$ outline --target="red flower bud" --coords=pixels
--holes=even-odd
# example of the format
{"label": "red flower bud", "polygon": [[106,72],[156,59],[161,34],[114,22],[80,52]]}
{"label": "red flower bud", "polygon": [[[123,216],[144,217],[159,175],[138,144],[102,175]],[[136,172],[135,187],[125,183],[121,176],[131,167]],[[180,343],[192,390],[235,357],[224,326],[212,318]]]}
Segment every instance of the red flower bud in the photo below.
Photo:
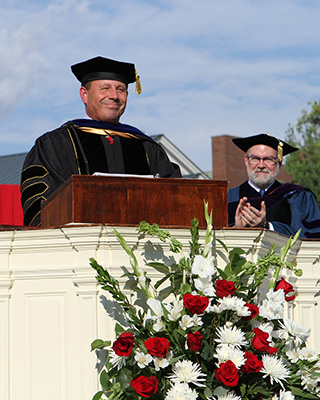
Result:
{"label": "red flower bud", "polygon": [[200,332],[198,331],[194,333],[188,333],[187,336],[188,337],[187,341],[188,347],[191,351],[196,352],[200,350],[202,346],[202,336]]}
{"label": "red flower bud", "polygon": [[239,379],[238,371],[234,363],[230,360],[226,361],[228,362],[222,363],[221,363],[219,368],[215,370],[215,378],[227,386],[231,386],[232,387],[237,386]]}
{"label": "red flower bud", "polygon": [[226,297],[235,293],[236,290],[234,282],[222,279],[216,281],[216,294],[219,298]]}
{"label": "red flower bud", "polygon": [[270,346],[270,342],[268,341],[269,337],[268,333],[263,331],[258,328],[254,328],[253,331],[255,335],[252,340],[252,345],[257,351],[262,352],[266,352],[269,354],[273,354],[277,352],[277,348],[276,347],[272,347]]}
{"label": "red flower bud", "polygon": [[138,394],[144,397],[148,398],[157,393],[158,389],[158,379],[154,376],[148,377],[142,376],[140,376],[132,380],[130,384],[132,388],[134,388]]}
{"label": "red flower bud", "polygon": [[209,303],[209,298],[205,296],[203,297],[199,295],[193,295],[188,293],[183,296],[183,298],[184,306],[193,314],[198,314],[196,315],[202,314],[207,307]]}
{"label": "red flower bud", "polygon": [[257,356],[252,353],[248,351],[246,351],[244,355],[246,362],[241,368],[243,372],[247,373],[251,373],[258,372],[262,369],[263,365],[263,362],[257,358]]}
{"label": "red flower bud", "polygon": [[[294,290],[293,286],[289,283],[283,278],[281,278],[281,280],[276,283],[275,290],[276,291],[282,288],[285,294],[285,299],[286,301],[290,301],[294,300],[295,296],[294,294]],[[289,296],[290,292],[293,295]]]}
{"label": "red flower bud", "polygon": [[132,333],[128,332],[123,332],[114,342],[112,347],[115,353],[119,356],[128,356],[131,354],[134,344],[134,337]]}
{"label": "red flower bud", "polygon": [[147,339],[144,343],[147,350],[149,354],[153,356],[160,357],[165,357],[169,349],[169,341],[165,338],[152,337],[152,338]]}
{"label": "red flower bud", "polygon": [[250,315],[245,317],[242,317],[242,321],[243,320],[247,321],[252,319],[256,317],[259,313],[259,308],[255,305],[251,304],[247,302],[246,301],[246,306],[249,310],[250,311]]}

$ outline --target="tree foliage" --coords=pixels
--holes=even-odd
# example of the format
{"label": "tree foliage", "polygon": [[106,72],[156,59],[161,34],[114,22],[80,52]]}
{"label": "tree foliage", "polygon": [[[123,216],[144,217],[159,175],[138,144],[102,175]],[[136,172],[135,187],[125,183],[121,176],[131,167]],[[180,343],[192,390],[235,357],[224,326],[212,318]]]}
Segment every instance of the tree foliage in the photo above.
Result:
{"label": "tree foliage", "polygon": [[302,110],[302,114],[295,125],[289,124],[288,130],[286,132],[286,141],[292,145],[299,148],[300,150],[286,157],[286,170],[293,178],[293,182],[307,187],[311,189],[317,198],[319,205],[320,203],[320,125],[320,100],[315,100],[317,101],[307,103],[311,108],[309,111],[305,109]]}

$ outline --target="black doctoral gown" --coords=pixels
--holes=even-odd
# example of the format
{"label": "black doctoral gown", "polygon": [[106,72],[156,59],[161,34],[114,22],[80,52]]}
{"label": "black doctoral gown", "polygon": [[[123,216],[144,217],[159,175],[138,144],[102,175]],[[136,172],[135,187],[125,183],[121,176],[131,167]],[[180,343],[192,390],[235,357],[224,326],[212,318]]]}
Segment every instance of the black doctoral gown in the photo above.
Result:
{"label": "black doctoral gown", "polygon": [[228,191],[228,204],[229,226],[234,226],[235,213],[240,199],[244,197],[248,197],[248,202],[257,209],[261,209],[261,202],[264,201],[266,206],[266,215],[267,221],[271,223],[275,231],[288,236],[294,235],[301,228],[301,232],[299,238],[320,238],[320,211],[315,197],[311,190],[303,186],[275,181],[265,194],[262,197],[247,181],[239,186]]}
{"label": "black doctoral gown", "polygon": [[171,162],[162,147],[151,138],[132,126],[123,124],[114,125],[92,120],[74,120],[66,123],[56,130],[46,133],[37,139],[35,144],[26,157],[21,178],[21,199],[24,215],[24,225],[40,226],[40,205],[42,200],[46,200],[54,191],[72,175],[91,174],[95,172],[128,174],[149,175],[179,178],[181,174],[179,166]]}

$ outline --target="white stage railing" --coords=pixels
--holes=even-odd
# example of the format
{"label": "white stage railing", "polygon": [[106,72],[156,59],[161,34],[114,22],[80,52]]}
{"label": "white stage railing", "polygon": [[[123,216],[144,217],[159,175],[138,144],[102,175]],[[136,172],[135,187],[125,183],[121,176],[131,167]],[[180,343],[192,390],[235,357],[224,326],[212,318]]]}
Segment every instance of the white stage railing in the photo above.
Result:
{"label": "white stage railing", "polygon": [[[94,270],[89,266],[89,258],[93,257],[117,278],[121,276],[124,266],[129,266],[128,257],[118,242],[111,226],[75,226],[58,229],[33,229],[0,232],[0,399],[17,400],[90,400],[99,387],[96,353],[90,352],[90,344],[95,338],[114,339],[113,318],[117,312],[107,295],[97,287]],[[291,262],[295,257],[304,274],[298,280],[284,270],[282,274],[297,288],[298,294],[296,305],[286,309],[287,315],[312,331],[309,346],[320,353],[320,309],[317,305],[319,286],[317,282],[320,277],[320,241],[298,241],[288,255]],[[287,238],[276,233],[257,229],[244,230],[224,229],[216,232],[216,236],[226,244],[228,248],[240,247],[249,252],[253,261],[266,254],[275,242],[279,249],[286,243]],[[135,253],[142,266],[148,260],[162,259],[169,254],[168,246],[155,239],[146,238],[137,243],[138,236],[135,227],[117,227],[130,246],[136,245]],[[171,230],[174,237],[183,242],[188,253],[190,234],[188,229]],[[217,245],[219,266],[223,266],[224,255],[221,246]],[[156,272],[151,270],[152,278],[157,279]]]}

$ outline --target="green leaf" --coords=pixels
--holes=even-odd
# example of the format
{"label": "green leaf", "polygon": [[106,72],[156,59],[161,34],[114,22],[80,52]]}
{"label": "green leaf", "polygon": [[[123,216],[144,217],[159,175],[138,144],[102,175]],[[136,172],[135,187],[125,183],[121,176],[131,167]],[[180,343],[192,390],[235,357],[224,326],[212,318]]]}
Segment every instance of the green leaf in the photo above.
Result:
{"label": "green leaf", "polygon": [[318,173],[320,165],[319,149],[320,131],[320,103],[318,99],[307,103],[308,109],[304,108],[301,112],[301,116],[297,119],[297,123],[293,125],[289,124],[286,134],[285,140],[289,142],[292,145],[299,148],[299,151],[292,153],[286,157],[285,169],[293,178],[292,182],[308,187],[315,195],[318,200],[318,204],[320,201],[320,178]]}
{"label": "green leaf", "polygon": [[120,324],[116,322],[115,327],[115,331],[117,336],[118,336],[122,333],[126,331],[125,330]]}
{"label": "green leaf", "polygon": [[140,275],[140,273],[137,260],[132,250],[127,244],[125,240],[119,232],[115,229],[113,229],[113,231],[117,238],[119,242],[128,255],[129,257],[130,263],[137,277],[141,276]]}
{"label": "green leaf", "polygon": [[95,350],[96,349],[102,349],[106,347],[111,345],[111,341],[104,341],[100,339],[95,339],[91,344],[91,351]]}
{"label": "green leaf", "polygon": [[147,263],[146,265],[151,267],[158,271],[158,272],[166,274],[170,272],[170,271],[169,267],[162,263],[156,262],[149,262],[151,263]]}
{"label": "green leaf", "polygon": [[92,399],[93,400],[99,400],[101,399],[103,394],[104,394],[104,391],[100,391],[96,393]]}
{"label": "green leaf", "polygon": [[230,255],[236,255],[234,254],[238,255],[245,254],[245,251],[241,248],[236,247],[234,248],[230,251]]}
{"label": "green leaf", "polygon": [[223,241],[217,238],[215,238],[215,241],[219,243],[223,248],[228,255],[229,251],[229,250]]}
{"label": "green leaf", "polygon": [[133,378],[132,371],[127,368],[123,368],[120,372],[118,378],[122,389],[126,389],[126,388],[130,387],[130,383]]}
{"label": "green leaf", "polygon": [[159,299],[162,299],[163,300],[167,298],[170,294],[174,293],[174,289],[170,286],[169,286],[165,288],[159,292]]}
{"label": "green leaf", "polygon": [[100,375],[100,383],[102,387],[108,390],[108,389],[110,386],[110,380],[109,376],[105,370],[103,370]]}
{"label": "green leaf", "polygon": [[172,277],[172,274],[169,274],[167,275],[161,279],[154,285],[155,289],[158,289],[164,282]]}
{"label": "green leaf", "polygon": [[315,396],[310,393],[307,392],[299,388],[292,386],[289,387],[292,393],[296,396],[298,396],[302,398],[309,399],[319,399],[318,396]]}
{"label": "green leaf", "polygon": [[208,398],[212,398],[212,390],[210,388],[206,387],[204,391],[204,396],[205,394],[206,398],[210,399]]}
{"label": "green leaf", "polygon": [[191,286],[188,284],[181,284],[180,289],[180,293],[182,294],[191,293],[192,289],[191,291]]}

